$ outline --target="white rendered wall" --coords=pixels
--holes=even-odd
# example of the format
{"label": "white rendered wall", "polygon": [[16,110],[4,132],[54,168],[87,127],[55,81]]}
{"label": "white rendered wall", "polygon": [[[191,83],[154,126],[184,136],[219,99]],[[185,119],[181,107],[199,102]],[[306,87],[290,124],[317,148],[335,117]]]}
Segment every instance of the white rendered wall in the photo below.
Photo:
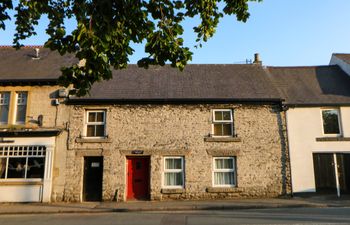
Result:
{"label": "white rendered wall", "polygon": [[[313,153],[318,153],[341,152],[350,153],[350,141],[316,141],[316,137],[326,137],[328,136],[323,134],[322,116],[320,107],[306,107],[302,108],[291,108],[287,110],[287,123],[289,147],[290,155],[293,192],[316,192],[315,183],[313,161]],[[340,121],[343,133],[343,137],[350,137],[350,107],[340,107]]]}
{"label": "white rendered wall", "polygon": [[332,56],[329,64],[332,65],[337,65],[345,72],[350,76],[350,64],[347,63],[333,54]]}

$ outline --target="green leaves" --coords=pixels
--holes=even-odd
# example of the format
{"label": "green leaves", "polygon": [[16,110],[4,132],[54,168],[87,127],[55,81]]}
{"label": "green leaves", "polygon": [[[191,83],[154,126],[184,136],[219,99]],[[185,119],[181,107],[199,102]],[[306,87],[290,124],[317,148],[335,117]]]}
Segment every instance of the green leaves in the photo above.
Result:
{"label": "green leaves", "polygon": [[[19,0],[15,7],[17,14],[15,15],[16,31],[14,38],[14,47],[21,48],[21,41],[36,34],[34,27],[43,14],[50,18],[46,31],[49,37],[44,46],[57,51],[62,55],[67,54],[73,54],[82,62],[78,65],[74,64],[69,67],[62,68],[62,75],[58,81],[65,86],[72,85],[77,89],[76,94],[80,96],[87,94],[94,83],[112,78],[111,68],[118,69],[126,68],[129,61],[129,57],[135,51],[130,47],[130,43],[145,43],[145,52],[149,55],[137,61],[140,67],[147,68],[151,65],[164,65],[168,63],[177,68],[183,70],[188,61],[192,60],[192,53],[188,47],[184,46],[182,22],[188,17],[199,17],[201,22],[192,29],[197,35],[196,41],[199,47],[213,36],[223,14],[236,15],[237,20],[245,22],[249,16],[248,9],[248,2],[261,0],[30,0]],[[15,1],[3,0],[0,4],[0,29],[5,29],[5,21],[10,19],[8,10],[13,9]],[[73,17],[77,23],[75,30],[70,34],[66,32],[65,20]],[[223,9],[217,6],[224,3]]]}

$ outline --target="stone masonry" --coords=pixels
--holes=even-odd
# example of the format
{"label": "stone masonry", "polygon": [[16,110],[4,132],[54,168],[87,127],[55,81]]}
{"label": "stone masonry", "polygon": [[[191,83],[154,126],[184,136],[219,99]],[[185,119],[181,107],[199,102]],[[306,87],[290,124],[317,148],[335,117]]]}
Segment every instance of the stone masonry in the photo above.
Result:
{"label": "stone masonry", "polygon": [[[68,106],[69,123],[67,135],[68,140],[66,156],[65,175],[58,173],[55,180],[60,181],[65,180],[64,187],[53,189],[53,201],[82,201],[83,173],[83,166],[84,156],[104,156],[103,183],[103,200],[108,201],[117,200],[126,201],[126,157],[132,155],[132,150],[143,150],[143,156],[150,156],[150,200],[179,199],[206,199],[252,197],[274,197],[290,193],[288,154],[285,137],[285,125],[284,115],[277,105],[219,104],[168,104],[162,105],[152,104],[138,104],[118,105],[72,105]],[[237,188],[212,188],[212,159],[216,156],[236,156],[236,166]],[[162,189],[162,175],[164,164],[163,156],[184,156],[185,180],[184,189]],[[212,127],[212,109],[233,109],[234,132],[238,136],[226,141],[209,137]],[[106,133],[108,138],[94,141],[84,139],[84,122],[86,109],[99,109],[106,110]]]}

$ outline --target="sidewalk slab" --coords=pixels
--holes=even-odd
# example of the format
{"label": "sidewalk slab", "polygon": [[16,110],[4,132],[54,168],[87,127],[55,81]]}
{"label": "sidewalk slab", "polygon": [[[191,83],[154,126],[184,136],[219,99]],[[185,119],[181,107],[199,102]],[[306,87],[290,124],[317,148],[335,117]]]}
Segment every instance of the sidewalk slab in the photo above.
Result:
{"label": "sidewalk slab", "polygon": [[278,208],[291,208],[312,207],[316,208],[325,207],[350,207],[350,200],[343,200],[333,199],[329,200],[322,198],[273,198],[269,199],[247,199],[225,200],[220,200],[184,201],[143,201],[121,202],[94,202],[72,203],[0,203],[0,215],[11,214],[46,214],[69,213],[95,213],[118,212],[130,212],[153,211],[185,211],[208,210],[230,210],[253,209]]}

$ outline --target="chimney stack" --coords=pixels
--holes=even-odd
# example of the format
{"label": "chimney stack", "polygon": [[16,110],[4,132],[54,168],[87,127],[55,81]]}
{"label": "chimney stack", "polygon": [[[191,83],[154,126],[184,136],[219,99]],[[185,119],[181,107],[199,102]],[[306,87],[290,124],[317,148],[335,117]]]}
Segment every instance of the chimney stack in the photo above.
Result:
{"label": "chimney stack", "polygon": [[40,59],[40,49],[38,48],[33,49],[35,50],[35,54],[34,57],[32,57],[33,60],[38,59]]}
{"label": "chimney stack", "polygon": [[254,62],[252,63],[262,65],[262,60],[261,62],[259,53],[255,53],[254,56]]}

